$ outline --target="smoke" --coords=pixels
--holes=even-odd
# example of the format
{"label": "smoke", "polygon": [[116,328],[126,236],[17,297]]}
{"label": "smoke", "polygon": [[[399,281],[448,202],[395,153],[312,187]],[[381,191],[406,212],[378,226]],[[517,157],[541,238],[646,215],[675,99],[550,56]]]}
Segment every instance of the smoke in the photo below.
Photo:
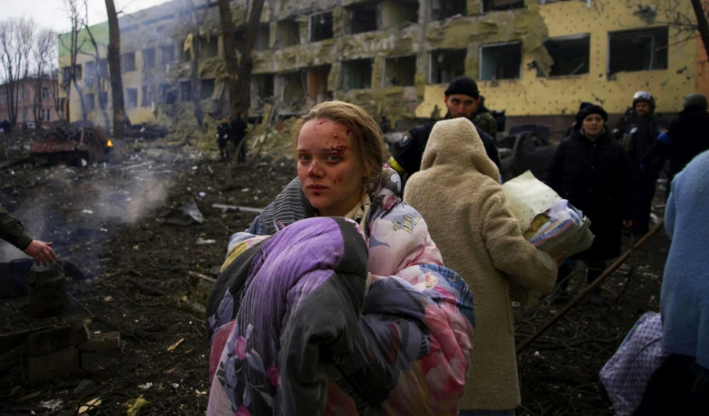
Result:
{"label": "smoke", "polygon": [[[30,236],[45,242],[53,242],[53,249],[64,259],[77,262],[86,271],[97,272],[100,261],[104,255],[107,243],[123,226],[135,224],[145,219],[165,204],[174,175],[170,170],[157,171],[151,162],[129,166],[113,166],[108,169],[99,168],[82,171],[71,168],[55,168],[46,178],[47,182],[33,189],[32,195],[13,213],[22,223]],[[9,244],[0,244],[0,263],[27,256]]]}

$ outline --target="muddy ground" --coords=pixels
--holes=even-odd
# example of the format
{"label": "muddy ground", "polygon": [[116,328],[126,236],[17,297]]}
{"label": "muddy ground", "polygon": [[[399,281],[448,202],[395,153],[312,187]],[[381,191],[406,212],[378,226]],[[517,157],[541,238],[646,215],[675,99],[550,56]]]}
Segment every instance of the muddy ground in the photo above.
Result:
{"label": "muddy ground", "polygon": [[[95,315],[90,332],[121,331],[122,341],[119,365],[91,374],[99,390],[81,401],[70,393],[87,373],[37,385],[22,384],[20,365],[0,375],[0,414],[76,415],[78,406],[96,396],[103,401],[91,414],[100,415],[126,415],[125,403],[142,395],[150,403],[140,411],[140,415],[204,415],[208,398],[208,342],[201,308],[210,284],[206,280],[223,261],[229,235],[246,229],[256,214],[213,208],[213,204],[264,207],[295,175],[294,161],[281,156],[261,155],[248,167],[235,168],[231,189],[224,189],[224,165],[212,154],[204,154],[190,146],[170,146],[160,141],[131,143],[128,159],[117,165],[98,164],[82,169],[66,166],[36,166],[16,163],[27,155],[18,145],[0,165],[0,203],[21,218],[32,236],[52,243],[60,257],[79,266],[86,278],[71,281],[69,292]],[[647,310],[658,310],[660,279],[669,243],[662,230],[629,263],[632,267],[612,275],[602,287],[608,301],[600,307],[584,301],[519,356],[523,403],[519,415],[612,415],[612,408],[597,375],[637,318]],[[519,344],[562,307],[551,295],[534,308],[517,307],[517,339]],[[158,223],[157,219],[172,207],[177,208],[194,201],[205,221],[184,226]],[[0,262],[21,256],[20,252],[4,243],[0,244]],[[580,266],[570,287],[579,290],[586,286]],[[183,340],[172,352],[167,349]]]}

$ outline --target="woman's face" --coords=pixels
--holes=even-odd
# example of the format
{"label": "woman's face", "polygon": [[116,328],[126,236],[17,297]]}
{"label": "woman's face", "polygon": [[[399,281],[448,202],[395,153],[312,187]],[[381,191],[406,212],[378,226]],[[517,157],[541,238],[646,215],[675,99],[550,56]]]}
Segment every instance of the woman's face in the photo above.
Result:
{"label": "woman's face", "polygon": [[597,114],[591,114],[585,118],[584,118],[582,127],[585,133],[590,136],[594,137],[600,135],[603,129],[604,125],[604,121],[601,115]]}
{"label": "woman's face", "polygon": [[352,139],[350,133],[346,127],[326,119],[314,119],[306,122],[300,131],[296,151],[298,176],[305,194],[310,203],[322,216],[345,216],[360,200],[362,195],[365,169],[359,158],[352,147]]}

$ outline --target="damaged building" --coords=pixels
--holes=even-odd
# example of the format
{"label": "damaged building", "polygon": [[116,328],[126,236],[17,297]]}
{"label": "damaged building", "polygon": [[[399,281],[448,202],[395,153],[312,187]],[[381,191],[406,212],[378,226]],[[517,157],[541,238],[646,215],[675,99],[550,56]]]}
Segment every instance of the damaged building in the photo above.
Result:
{"label": "damaged building", "polygon": [[[657,0],[597,2],[593,0],[344,0],[296,1],[266,0],[256,41],[251,91],[251,117],[259,117],[267,104],[273,105],[279,118],[303,114],[312,104],[335,98],[359,104],[374,116],[385,115],[401,129],[426,118],[445,116],[443,93],[449,80],[464,73],[476,79],[490,109],[507,111],[508,125],[542,123],[564,130],[581,101],[596,101],[617,115],[626,110],[636,90],[650,90],[657,98],[659,112],[677,112],[685,95],[707,86],[698,65],[698,40],[683,37],[660,19],[652,20],[634,13],[639,5],[653,7]],[[148,122],[166,125],[194,122],[194,104],[199,102],[207,122],[224,117],[228,108],[228,89],[217,1],[188,2],[176,0],[120,18],[123,80],[126,114],[133,123]],[[106,77],[105,48],[108,38],[107,23],[90,27],[100,49],[97,58],[87,41],[76,63],[83,66],[83,107],[75,87],[70,90],[71,121],[86,119],[102,126],[110,122],[110,89]],[[243,42],[246,0],[231,1],[237,43]],[[60,47],[59,67],[66,68],[70,52]],[[691,4],[682,4],[691,15]]]}

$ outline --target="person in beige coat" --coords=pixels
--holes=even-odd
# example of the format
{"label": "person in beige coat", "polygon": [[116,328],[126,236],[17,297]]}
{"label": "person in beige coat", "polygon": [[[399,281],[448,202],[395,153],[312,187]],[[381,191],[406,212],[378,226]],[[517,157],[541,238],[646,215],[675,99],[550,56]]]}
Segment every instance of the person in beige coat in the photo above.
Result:
{"label": "person in beige coat", "polygon": [[430,234],[440,250],[446,265],[457,271],[465,280],[473,292],[476,317],[476,337],[471,359],[471,369],[463,397],[459,403],[462,415],[514,415],[514,410],[521,402],[518,380],[514,336],[513,311],[511,305],[509,282],[513,282],[538,292],[547,293],[553,289],[557,275],[558,263],[548,255],[538,250],[524,239],[518,223],[508,208],[499,179],[499,171],[486,154],[485,149],[472,123],[463,117],[437,123],[432,132],[424,153],[420,171],[410,178],[405,190],[404,201],[419,211],[428,223]]}

